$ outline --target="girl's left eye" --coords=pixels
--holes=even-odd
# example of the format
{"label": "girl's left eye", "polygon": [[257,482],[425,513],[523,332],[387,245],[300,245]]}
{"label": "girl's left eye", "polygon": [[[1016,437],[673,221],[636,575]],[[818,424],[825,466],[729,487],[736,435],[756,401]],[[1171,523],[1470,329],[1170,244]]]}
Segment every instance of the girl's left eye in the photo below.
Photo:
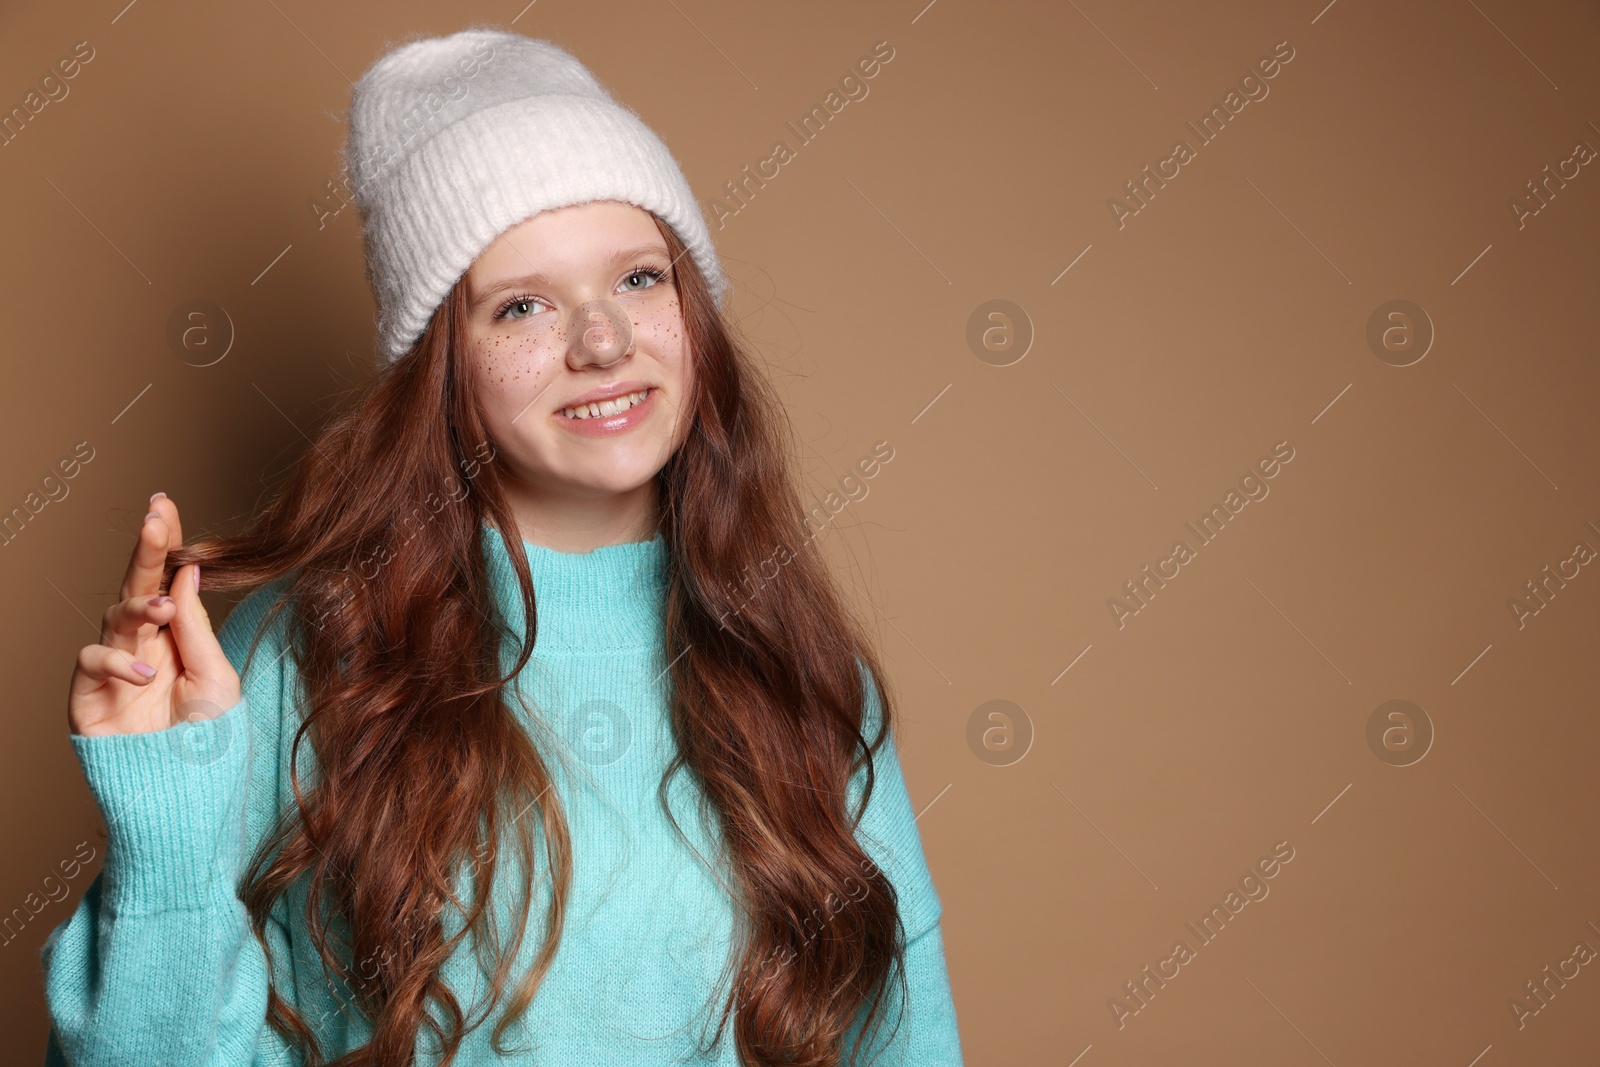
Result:
{"label": "girl's left eye", "polygon": [[[623,291],[640,291],[653,285],[663,279],[664,272],[655,268],[647,267],[641,267],[632,271],[626,276],[622,285]],[[643,284],[630,284],[640,279],[647,279]]]}

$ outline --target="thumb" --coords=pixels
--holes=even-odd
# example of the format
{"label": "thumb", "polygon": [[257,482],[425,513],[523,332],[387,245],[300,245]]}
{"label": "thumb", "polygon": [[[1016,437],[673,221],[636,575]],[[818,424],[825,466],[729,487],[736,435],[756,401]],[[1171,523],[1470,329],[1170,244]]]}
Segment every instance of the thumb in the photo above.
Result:
{"label": "thumb", "polygon": [[175,572],[169,593],[177,609],[170,626],[185,671],[200,681],[218,682],[228,678],[233,670],[213,632],[209,618],[198,591],[199,566],[191,564],[180,568]]}

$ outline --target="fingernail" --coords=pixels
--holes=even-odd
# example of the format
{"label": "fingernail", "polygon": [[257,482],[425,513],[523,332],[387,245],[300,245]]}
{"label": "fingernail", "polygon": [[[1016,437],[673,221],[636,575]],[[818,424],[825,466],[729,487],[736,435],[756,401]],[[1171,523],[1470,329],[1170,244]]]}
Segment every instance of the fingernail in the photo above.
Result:
{"label": "fingernail", "polygon": [[151,598],[148,602],[149,606],[158,607],[173,601],[170,596],[163,595]]}
{"label": "fingernail", "polygon": [[132,666],[137,672],[146,678],[153,678],[157,673],[156,669],[139,661],[133,661]]}
{"label": "fingernail", "polygon": [[150,503],[152,503],[158,498],[164,497],[167,495],[163,492],[159,491],[150,496]]}
{"label": "fingernail", "polygon": [[198,592],[200,588],[200,569],[199,565],[195,565],[193,573],[194,575],[194,584],[196,592]]}
{"label": "fingernail", "polygon": [[146,514],[143,521],[147,522],[151,519],[160,517],[159,512],[151,511]]}

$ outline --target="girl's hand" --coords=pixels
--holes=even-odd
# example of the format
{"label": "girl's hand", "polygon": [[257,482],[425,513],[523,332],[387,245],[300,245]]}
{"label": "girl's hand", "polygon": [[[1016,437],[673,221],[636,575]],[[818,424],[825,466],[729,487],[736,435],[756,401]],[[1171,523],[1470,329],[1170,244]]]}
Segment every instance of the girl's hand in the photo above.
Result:
{"label": "girl's hand", "polygon": [[188,720],[217,717],[240,702],[240,679],[217,641],[198,593],[199,567],[193,564],[177,569],[168,596],[160,589],[167,553],[183,545],[177,505],[163,495],[157,495],[143,523],[121,589],[121,601],[104,612],[100,643],[81,648],[70,683],[68,715],[72,732],[85,735],[129,734],[165,730]]}

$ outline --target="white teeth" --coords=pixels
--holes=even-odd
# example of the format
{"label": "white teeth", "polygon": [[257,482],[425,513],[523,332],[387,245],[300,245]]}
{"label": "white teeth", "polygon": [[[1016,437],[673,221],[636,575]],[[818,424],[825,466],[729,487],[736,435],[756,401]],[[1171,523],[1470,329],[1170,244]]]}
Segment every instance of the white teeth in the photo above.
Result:
{"label": "white teeth", "polygon": [[563,414],[569,418],[583,419],[601,417],[608,417],[629,409],[644,400],[651,390],[647,389],[638,392],[607,400],[578,407],[563,408]]}

